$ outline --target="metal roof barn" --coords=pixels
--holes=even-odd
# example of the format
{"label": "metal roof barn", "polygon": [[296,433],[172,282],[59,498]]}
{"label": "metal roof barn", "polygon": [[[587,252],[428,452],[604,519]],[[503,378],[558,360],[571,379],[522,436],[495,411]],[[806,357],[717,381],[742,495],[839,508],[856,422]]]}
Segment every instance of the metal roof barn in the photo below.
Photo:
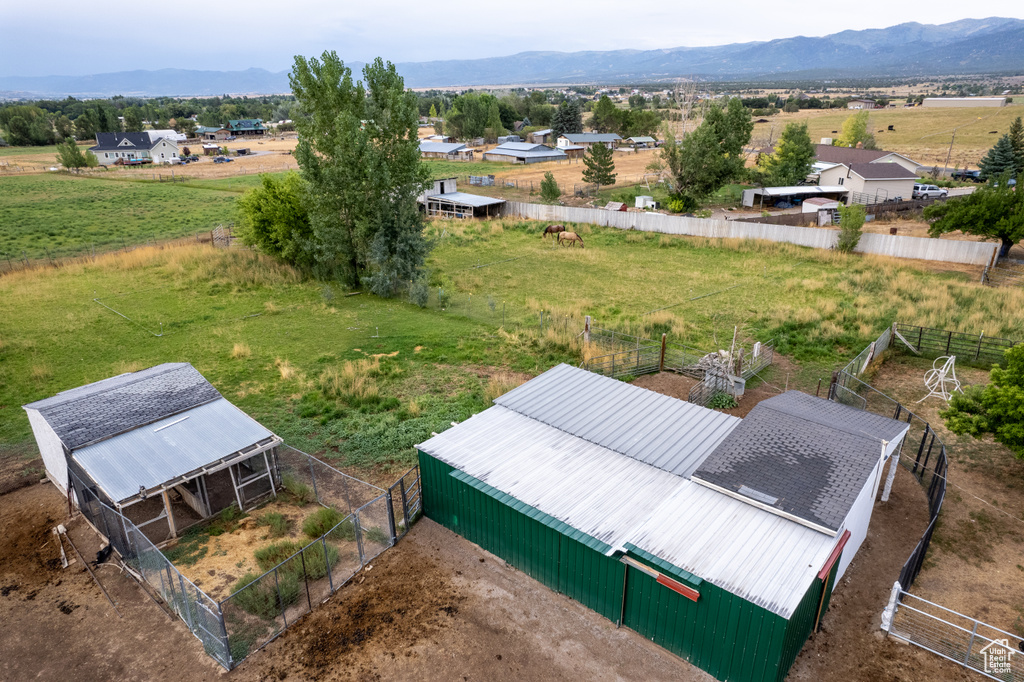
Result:
{"label": "metal roof barn", "polygon": [[[792,391],[773,399],[749,422],[569,366],[560,365],[495,400],[496,405],[419,445],[425,514],[499,556],[536,579],[649,638],[722,680],[782,680],[827,607],[832,589],[864,539],[882,471],[904,438],[907,425]],[[812,509],[842,515],[834,528],[822,528],[738,490],[713,487],[695,477],[706,464],[731,465],[778,467],[794,486],[805,490]],[[779,458],[789,447],[832,463],[831,478],[805,477],[801,467],[779,467]],[[764,453],[741,460],[735,454],[760,439],[771,444]],[[847,467],[834,457],[849,442],[851,462]],[[815,438],[829,438],[823,452],[813,448]]]}

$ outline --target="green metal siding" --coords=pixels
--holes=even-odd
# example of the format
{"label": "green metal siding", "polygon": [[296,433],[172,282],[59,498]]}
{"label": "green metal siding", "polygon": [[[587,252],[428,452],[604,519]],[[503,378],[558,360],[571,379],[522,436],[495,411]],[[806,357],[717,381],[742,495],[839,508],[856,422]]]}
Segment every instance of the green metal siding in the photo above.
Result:
{"label": "green metal siding", "polygon": [[614,622],[620,618],[624,565],[599,551],[605,544],[512,497],[485,484],[424,453],[419,452],[424,515],[507,561],[519,570],[556,591],[563,593]]}
{"label": "green metal siding", "polygon": [[[782,682],[788,673],[790,668],[812,632],[817,628],[819,606],[820,604],[822,617],[827,610],[841,558],[841,554],[834,564],[825,582],[815,578],[789,621],[783,646],[780,669],[777,678],[778,682]],[[826,590],[822,605],[822,589]]]}
{"label": "green metal siding", "polygon": [[[695,602],[658,583],[655,579],[639,570],[631,569],[627,580],[626,603],[623,624],[656,643],[720,679],[738,681],[775,680],[780,659],[780,647],[786,628],[787,620],[706,581],[699,582],[700,598]],[[632,549],[629,555],[646,565],[663,570],[653,558]]]}
{"label": "green metal siding", "polygon": [[[642,563],[671,576],[701,592],[697,603],[678,594],[636,568],[629,570],[624,612],[622,599],[625,564],[603,554],[608,546],[432,457],[419,452],[424,515],[502,558],[553,590],[561,592],[616,623],[622,616],[624,625],[720,679],[739,682],[782,681],[813,628],[824,585],[815,579],[790,621],[630,545],[626,545],[629,555]],[[828,585],[833,584],[837,561]]]}

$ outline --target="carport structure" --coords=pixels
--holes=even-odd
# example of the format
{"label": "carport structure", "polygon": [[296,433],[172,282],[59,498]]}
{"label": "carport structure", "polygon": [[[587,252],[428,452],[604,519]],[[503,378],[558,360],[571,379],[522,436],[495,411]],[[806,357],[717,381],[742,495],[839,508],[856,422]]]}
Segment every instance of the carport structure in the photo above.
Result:
{"label": "carport structure", "polygon": [[493,407],[419,445],[425,515],[480,545],[556,591],[563,592],[617,623],[630,628],[723,680],[782,680],[827,608],[832,591],[865,537],[884,465],[899,450],[908,425],[794,391],[761,402],[743,420],[562,364],[497,399]]}

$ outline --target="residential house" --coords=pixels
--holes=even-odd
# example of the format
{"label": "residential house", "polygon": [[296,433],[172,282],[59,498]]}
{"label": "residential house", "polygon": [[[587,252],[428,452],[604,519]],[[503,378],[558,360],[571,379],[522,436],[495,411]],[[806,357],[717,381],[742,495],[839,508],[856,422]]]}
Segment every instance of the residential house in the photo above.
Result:
{"label": "residential house", "polygon": [[816,158],[818,162],[832,164],[842,164],[849,165],[855,163],[895,163],[912,172],[916,172],[920,166],[918,162],[898,153],[881,150],[870,150],[859,148],[834,146],[820,143],[816,148]]}
{"label": "residential house", "polygon": [[131,133],[97,133],[97,144],[89,149],[97,158],[101,166],[108,166],[116,164],[145,163],[177,163],[179,159],[179,150],[176,142],[165,138],[152,139],[146,132],[135,132]]}
{"label": "residential house", "polygon": [[861,110],[874,109],[876,106],[876,101],[873,99],[863,99],[855,99],[848,101],[847,108],[851,110]]}
{"label": "residential house", "polygon": [[221,126],[199,126],[196,130],[196,135],[202,140],[214,141],[225,140],[233,134],[226,128]]}
{"label": "residential house", "polygon": [[527,135],[527,141],[532,143],[541,144],[547,144],[552,134],[553,130],[549,128],[532,132]]}
{"label": "residential house", "polygon": [[240,120],[229,120],[227,128],[231,136],[262,136],[266,134],[267,129],[263,124],[262,119],[244,119]]}
{"label": "residential house", "polygon": [[912,196],[913,186],[918,180],[917,173],[906,170],[900,163],[872,163],[837,164],[820,172],[819,184],[830,186],[841,186],[849,191],[848,203],[879,203],[883,201],[900,199],[910,200]]}

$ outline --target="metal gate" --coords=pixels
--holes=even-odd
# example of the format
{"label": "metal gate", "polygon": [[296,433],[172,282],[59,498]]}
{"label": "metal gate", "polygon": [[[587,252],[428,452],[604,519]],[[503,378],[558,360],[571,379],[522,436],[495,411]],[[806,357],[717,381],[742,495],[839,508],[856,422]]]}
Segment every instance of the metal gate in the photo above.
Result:
{"label": "metal gate", "polygon": [[928,601],[902,590],[898,581],[894,586],[889,605],[883,615],[883,628],[892,636],[941,656],[992,679],[1004,682],[1024,682],[1024,642],[1020,637]]}

